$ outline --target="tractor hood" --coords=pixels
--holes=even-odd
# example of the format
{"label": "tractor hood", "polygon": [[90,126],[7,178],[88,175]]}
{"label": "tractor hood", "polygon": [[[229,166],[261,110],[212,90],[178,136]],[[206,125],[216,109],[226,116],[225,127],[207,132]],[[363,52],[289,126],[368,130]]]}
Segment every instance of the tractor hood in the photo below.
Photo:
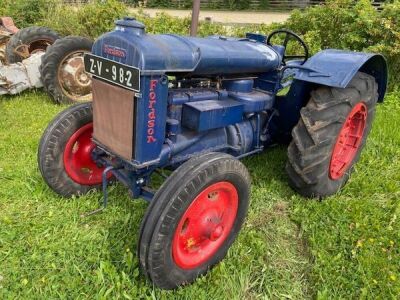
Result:
{"label": "tractor hood", "polygon": [[138,68],[144,73],[174,73],[189,72],[195,75],[239,74],[248,73],[263,73],[275,69],[279,66],[281,59],[280,55],[272,48],[262,43],[253,40],[229,38],[218,36],[213,36],[206,38],[189,37],[170,34],[154,35],[145,33],[145,26],[133,18],[125,18],[116,22],[116,27],[114,31],[105,34],[96,40],[92,50],[93,54],[115,61]]}

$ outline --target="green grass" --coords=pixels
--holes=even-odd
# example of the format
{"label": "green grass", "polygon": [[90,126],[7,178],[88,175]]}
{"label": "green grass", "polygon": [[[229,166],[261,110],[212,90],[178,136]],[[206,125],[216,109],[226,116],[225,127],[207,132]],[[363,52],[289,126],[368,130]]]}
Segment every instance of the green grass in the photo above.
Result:
{"label": "green grass", "polygon": [[359,164],[347,185],[340,193],[321,202],[307,200],[295,194],[288,186],[284,169],[286,154],[284,147],[273,148],[260,155],[244,160],[252,175],[253,180],[250,210],[244,227],[225,260],[193,284],[172,292],[160,291],[143,278],[139,271],[136,250],[139,225],[147,205],[143,200],[131,201],[125,188],[117,185],[110,188],[110,204],[105,213],[82,219],[79,214],[97,207],[101,194],[93,193],[76,199],[66,200],[57,196],[44,183],[37,168],[36,157],[38,141],[46,125],[64,107],[53,105],[43,92],[29,92],[20,96],[0,98],[0,299],[38,299],[135,298],[232,299],[285,298],[293,299],[316,298],[369,298],[394,299],[400,296],[400,104],[399,95],[388,95],[385,105],[380,105],[372,132]]}

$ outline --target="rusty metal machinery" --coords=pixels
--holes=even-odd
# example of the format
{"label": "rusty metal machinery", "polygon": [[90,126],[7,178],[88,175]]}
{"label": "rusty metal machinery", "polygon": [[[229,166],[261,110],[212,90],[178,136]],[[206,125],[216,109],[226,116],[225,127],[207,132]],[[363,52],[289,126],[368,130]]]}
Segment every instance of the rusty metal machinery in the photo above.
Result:
{"label": "rusty metal machinery", "polygon": [[33,88],[39,88],[43,87],[42,81],[40,79],[39,67],[41,63],[41,59],[44,53],[43,51],[39,53],[32,54],[29,58],[25,59],[21,62],[8,65],[0,65],[0,95],[8,94],[13,95],[17,94],[25,90]]}
{"label": "rusty metal machinery", "polygon": [[84,69],[83,57],[85,53],[90,53],[93,43],[90,39],[84,37],[74,36],[69,36],[58,40],[52,45],[47,50],[43,57],[40,69],[41,76],[45,90],[46,90],[56,103],[60,103],[69,104],[79,102],[91,101],[92,97],[91,88],[91,78],[90,74],[86,73]]}
{"label": "rusty metal machinery", "polygon": [[6,63],[6,58],[5,54],[6,46],[11,36],[18,32],[19,29],[15,26],[13,21],[12,18],[8,17],[0,17],[0,65],[2,65]]}
{"label": "rusty metal machinery", "polygon": [[50,29],[45,27],[33,26],[19,30],[14,24],[11,18],[3,16],[0,20],[0,95],[9,94],[14,95],[28,89],[44,87],[50,97],[57,103],[69,103],[91,101],[91,76],[84,71],[83,55],[91,51],[92,41],[86,38],[76,36],[72,36],[61,38],[57,33]]}

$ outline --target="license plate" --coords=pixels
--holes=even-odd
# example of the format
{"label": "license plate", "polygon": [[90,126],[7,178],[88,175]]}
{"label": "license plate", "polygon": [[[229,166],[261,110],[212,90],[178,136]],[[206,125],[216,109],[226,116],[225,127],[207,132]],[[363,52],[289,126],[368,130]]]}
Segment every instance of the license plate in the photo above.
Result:
{"label": "license plate", "polygon": [[84,59],[85,71],[99,78],[123,87],[127,89],[135,91],[140,93],[140,70],[137,68],[123,64],[107,59],[97,56],[90,54],[85,54]]}

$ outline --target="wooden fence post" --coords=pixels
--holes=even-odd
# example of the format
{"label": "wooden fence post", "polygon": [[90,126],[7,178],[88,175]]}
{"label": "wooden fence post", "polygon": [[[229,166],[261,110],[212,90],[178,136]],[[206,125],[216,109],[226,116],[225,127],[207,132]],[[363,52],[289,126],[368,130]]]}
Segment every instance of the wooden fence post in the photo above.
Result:
{"label": "wooden fence post", "polygon": [[200,4],[200,0],[193,0],[192,13],[192,17],[190,30],[190,34],[191,36],[195,36],[197,35],[197,31],[199,19]]}

